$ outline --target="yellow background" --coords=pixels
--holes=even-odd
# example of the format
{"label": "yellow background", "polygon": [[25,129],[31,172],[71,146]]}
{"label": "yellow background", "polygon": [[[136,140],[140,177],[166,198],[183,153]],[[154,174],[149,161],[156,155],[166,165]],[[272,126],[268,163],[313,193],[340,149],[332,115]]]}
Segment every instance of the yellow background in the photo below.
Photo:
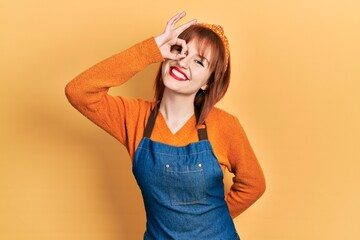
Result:
{"label": "yellow background", "polygon": [[[360,217],[360,136],[360,0],[331,1],[323,0],[201,1],[157,1],[85,0],[72,1],[8,0],[0,2],[0,95],[1,132],[0,159],[0,239],[9,240],[49,239],[90,240],[141,239],[144,229],[145,219],[141,196],[132,174],[130,161],[124,147],[73,109],[64,96],[64,86],[75,76],[93,64],[146,38],[161,33],[169,17],[182,10],[186,10],[188,14],[184,21],[196,18],[201,22],[217,23],[224,27],[230,42],[233,71],[230,89],[219,106],[239,117],[257,154],[267,179],[267,190],[262,198],[234,221],[242,238],[246,240],[360,239],[359,227]],[[111,93],[152,99],[152,85],[157,64],[142,72],[123,87],[112,89]]]}

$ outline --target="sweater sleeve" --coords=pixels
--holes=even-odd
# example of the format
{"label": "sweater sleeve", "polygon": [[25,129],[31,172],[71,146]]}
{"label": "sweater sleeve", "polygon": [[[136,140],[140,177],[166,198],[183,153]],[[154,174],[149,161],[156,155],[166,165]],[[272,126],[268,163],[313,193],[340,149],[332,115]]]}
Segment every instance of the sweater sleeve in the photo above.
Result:
{"label": "sweater sleeve", "polygon": [[139,101],[130,99],[123,97],[115,97],[108,94],[108,89],[122,84],[152,63],[161,62],[163,58],[157,45],[153,37],[139,43],[120,53],[114,55],[106,59],[91,67],[76,77],[65,86],[65,93],[71,105],[79,111],[85,116],[117,139],[128,147],[129,135],[135,133],[127,133],[127,119],[137,119],[136,115],[141,112]]}
{"label": "sweater sleeve", "polygon": [[233,117],[233,124],[234,134],[231,134],[231,138],[228,151],[228,158],[231,166],[231,170],[235,176],[233,178],[233,183],[228,194],[227,193],[226,199],[232,218],[234,218],[240,214],[253,204],[264,192],[266,187],[263,172],[246,135],[240,123],[236,117]]}

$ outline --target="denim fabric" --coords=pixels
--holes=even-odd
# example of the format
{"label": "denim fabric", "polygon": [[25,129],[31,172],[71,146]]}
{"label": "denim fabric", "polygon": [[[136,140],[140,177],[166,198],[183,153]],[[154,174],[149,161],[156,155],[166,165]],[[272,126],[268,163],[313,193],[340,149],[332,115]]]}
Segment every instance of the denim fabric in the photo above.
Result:
{"label": "denim fabric", "polygon": [[237,233],[224,198],[223,174],[218,161],[214,154],[210,143],[207,139],[181,147],[177,147],[157,142],[145,137],[140,143],[135,153],[133,167],[133,172],[142,193],[147,217],[146,230],[144,237],[145,240],[166,240],[170,239],[183,240],[233,240],[240,239]]}

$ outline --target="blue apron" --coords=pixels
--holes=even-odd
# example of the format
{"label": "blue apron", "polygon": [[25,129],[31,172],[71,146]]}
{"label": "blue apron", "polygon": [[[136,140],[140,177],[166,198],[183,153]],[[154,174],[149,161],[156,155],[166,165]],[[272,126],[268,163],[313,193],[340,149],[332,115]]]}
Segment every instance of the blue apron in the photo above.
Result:
{"label": "blue apron", "polygon": [[144,240],[167,240],[171,239],[180,240],[236,240],[240,239],[237,233],[226,203],[224,196],[223,174],[219,163],[213,152],[211,145],[207,138],[206,126],[198,130],[199,142],[191,143],[185,146],[179,147],[169,145],[150,140],[151,133],[154,126],[159,106],[158,104],[152,111],[144,132],[144,136],[135,152],[133,166],[133,172],[142,193],[147,217],[146,229]]}

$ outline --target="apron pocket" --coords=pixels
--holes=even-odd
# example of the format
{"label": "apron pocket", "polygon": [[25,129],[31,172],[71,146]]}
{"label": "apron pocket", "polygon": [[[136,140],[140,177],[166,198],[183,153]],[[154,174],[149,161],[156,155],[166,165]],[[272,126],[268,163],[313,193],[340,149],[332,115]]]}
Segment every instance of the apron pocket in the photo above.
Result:
{"label": "apron pocket", "polygon": [[169,194],[170,199],[172,204],[175,205],[194,204],[202,202],[206,200],[205,187],[205,181],[203,169],[188,171],[171,171],[168,167],[166,170],[166,175]]}

